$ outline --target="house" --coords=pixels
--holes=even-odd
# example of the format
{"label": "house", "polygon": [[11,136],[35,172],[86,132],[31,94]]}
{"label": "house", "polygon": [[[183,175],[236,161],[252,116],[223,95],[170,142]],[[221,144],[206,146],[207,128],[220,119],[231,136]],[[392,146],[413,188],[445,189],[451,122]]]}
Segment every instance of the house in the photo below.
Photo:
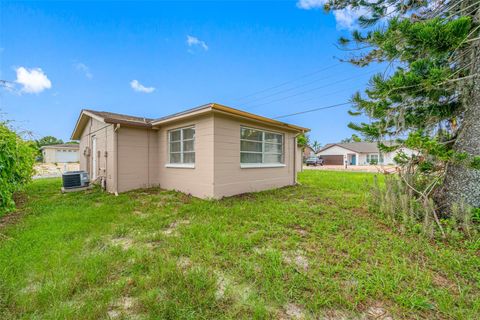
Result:
{"label": "house", "polygon": [[377,142],[354,142],[350,143],[338,143],[328,144],[317,153],[318,156],[325,160],[325,165],[343,165],[346,160],[348,165],[390,164],[394,164],[394,158],[401,150],[408,155],[412,155],[415,151],[404,148],[391,152],[385,153],[380,152]]}
{"label": "house", "polygon": [[79,162],[79,144],[56,144],[54,145],[43,146],[40,148],[42,155],[44,163],[62,163]]}
{"label": "house", "polygon": [[107,191],[114,193],[140,188],[156,186],[166,189],[176,190],[202,198],[219,198],[243,193],[270,189],[295,184],[297,172],[301,170],[302,160],[301,148],[297,146],[297,136],[310,130],[214,103],[204,105],[157,119],[137,117],[107,112],[82,109],[71,138],[80,141],[80,169],[89,172],[91,179],[101,180]]}

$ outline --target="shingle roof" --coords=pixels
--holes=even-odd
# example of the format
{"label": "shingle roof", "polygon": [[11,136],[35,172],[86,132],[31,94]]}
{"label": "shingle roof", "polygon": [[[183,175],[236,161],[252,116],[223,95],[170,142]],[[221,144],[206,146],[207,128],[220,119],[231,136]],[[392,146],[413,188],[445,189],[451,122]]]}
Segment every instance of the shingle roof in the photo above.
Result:
{"label": "shingle roof", "polygon": [[103,111],[98,111],[85,109],[84,111],[89,112],[102,118],[107,122],[114,123],[121,123],[144,124],[149,124],[153,119],[122,114]]}

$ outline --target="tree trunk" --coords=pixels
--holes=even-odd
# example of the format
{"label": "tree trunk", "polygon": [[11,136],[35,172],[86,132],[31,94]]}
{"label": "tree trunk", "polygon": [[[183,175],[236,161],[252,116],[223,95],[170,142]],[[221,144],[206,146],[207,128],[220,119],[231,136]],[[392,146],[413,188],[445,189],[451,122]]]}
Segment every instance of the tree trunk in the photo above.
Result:
{"label": "tree trunk", "polygon": [[[480,42],[477,40],[471,44],[473,47],[468,62],[473,62],[470,73],[473,77],[471,83],[470,91],[465,100],[465,109],[463,118],[456,141],[454,145],[454,150],[458,152],[465,152],[472,156],[480,156]],[[449,211],[453,204],[462,202],[473,207],[480,207],[480,170],[463,164],[451,163],[447,166],[445,182],[436,196],[436,201],[444,211]],[[478,9],[473,20],[477,23],[479,22]],[[458,83],[462,86],[470,84],[462,81]]]}

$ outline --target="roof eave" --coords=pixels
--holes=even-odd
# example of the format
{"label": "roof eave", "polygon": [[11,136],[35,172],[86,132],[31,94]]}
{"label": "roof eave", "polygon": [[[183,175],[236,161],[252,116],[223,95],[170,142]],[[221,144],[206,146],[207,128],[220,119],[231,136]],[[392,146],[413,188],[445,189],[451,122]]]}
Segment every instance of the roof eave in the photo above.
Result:
{"label": "roof eave", "polygon": [[290,130],[301,133],[305,133],[310,131],[310,129],[302,127],[289,124],[272,119],[250,113],[229,107],[215,103],[210,103],[192,111],[187,113],[181,113],[177,116],[171,117],[161,118],[151,123],[153,127],[167,123],[180,120],[185,119],[189,117],[198,115],[214,111],[223,113],[232,116],[236,116],[251,120],[257,121],[263,123],[267,123],[281,128]]}
{"label": "roof eave", "polygon": [[132,121],[115,119],[111,118],[105,118],[103,119],[105,123],[114,124],[120,124],[126,126],[132,127],[151,128],[153,124],[149,123],[145,123]]}
{"label": "roof eave", "polygon": [[212,103],[212,109],[215,110],[224,112],[230,114],[236,115],[240,117],[258,121],[264,123],[268,123],[275,126],[289,129],[295,131],[303,133],[309,132],[310,129],[286,123],[269,118],[257,115],[247,112],[215,103]]}
{"label": "roof eave", "polygon": [[104,122],[103,118],[99,117],[85,109],[82,109],[78,118],[75,126],[70,138],[72,140],[80,140],[81,136],[81,132],[83,131],[84,127],[86,125],[86,121],[82,126],[82,120],[85,116],[93,118],[102,122]]}
{"label": "roof eave", "polygon": [[357,153],[366,153],[364,152],[358,151],[347,148],[338,144],[333,144],[323,149],[318,151],[317,154],[327,150],[331,148],[332,147],[336,146],[346,150],[351,151]]}
{"label": "roof eave", "polygon": [[211,105],[205,105],[203,107],[188,113],[181,113],[176,116],[170,117],[161,118],[157,120],[152,121],[151,123],[152,127],[154,127],[167,123],[185,119],[190,117],[199,115],[207,113],[211,111],[212,109]]}

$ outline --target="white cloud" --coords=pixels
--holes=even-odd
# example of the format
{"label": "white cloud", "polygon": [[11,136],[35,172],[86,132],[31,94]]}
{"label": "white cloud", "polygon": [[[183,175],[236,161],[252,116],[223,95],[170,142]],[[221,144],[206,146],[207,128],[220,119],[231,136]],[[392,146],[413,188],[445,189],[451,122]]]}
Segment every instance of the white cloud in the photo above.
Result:
{"label": "white cloud", "polygon": [[16,83],[17,83],[23,86],[20,92],[29,93],[40,93],[46,89],[50,89],[52,85],[46,74],[39,68],[28,69],[24,67],[20,67],[16,69],[17,76]]}
{"label": "white cloud", "polygon": [[352,9],[350,6],[341,10],[335,10],[334,13],[337,23],[337,28],[340,29],[350,29],[348,30],[356,29],[359,27],[357,23],[358,19],[362,16],[366,15],[368,13],[366,9],[362,8],[356,9]]}
{"label": "white cloud", "polygon": [[[346,29],[350,30],[358,28],[358,24],[357,22],[359,17],[368,13],[363,7],[354,9],[350,6],[340,10],[334,10],[333,13],[335,17],[337,24],[337,29]],[[329,0],[299,0],[296,4],[298,8],[306,10],[311,10],[323,8],[325,4]]]}
{"label": "white cloud", "polygon": [[88,79],[92,79],[93,77],[93,75],[90,70],[88,66],[83,63],[75,63],[74,66],[76,70],[82,72]]}
{"label": "white cloud", "polygon": [[328,0],[299,0],[296,5],[299,8],[307,10],[314,9],[323,8],[323,7]]}
{"label": "white cloud", "polygon": [[156,89],[153,87],[146,87],[141,84],[138,80],[132,80],[130,83],[131,86],[133,90],[137,92],[147,93],[151,93]]}
{"label": "white cloud", "polygon": [[200,47],[206,51],[208,50],[208,47],[206,43],[196,37],[189,35],[187,35],[187,39],[186,42],[189,47],[196,46]]}

